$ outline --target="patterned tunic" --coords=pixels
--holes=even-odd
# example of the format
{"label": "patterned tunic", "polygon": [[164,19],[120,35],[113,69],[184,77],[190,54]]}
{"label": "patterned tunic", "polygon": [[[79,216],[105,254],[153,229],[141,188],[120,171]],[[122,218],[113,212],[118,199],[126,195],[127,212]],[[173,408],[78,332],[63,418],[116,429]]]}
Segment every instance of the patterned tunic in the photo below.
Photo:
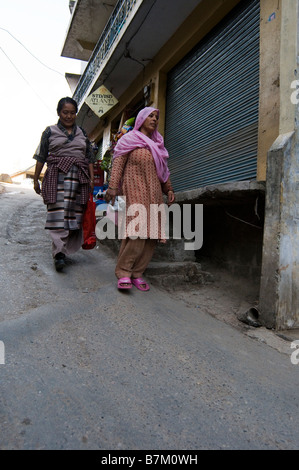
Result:
{"label": "patterned tunic", "polygon": [[128,214],[130,206],[137,204],[141,204],[144,209],[136,214],[133,207],[132,214],[126,216],[126,224],[127,236],[135,236],[138,232],[140,238],[147,238],[164,239],[164,230],[160,220],[155,217],[151,216],[151,206],[156,205],[164,204],[163,197],[163,191],[166,195],[171,188],[170,178],[164,185],[159,180],[157,174],[154,160],[149,150],[145,148],[137,148],[129,154],[117,157],[113,162],[112,172],[109,186],[113,188],[118,188],[121,183],[121,189],[120,193],[126,197],[126,209]]}

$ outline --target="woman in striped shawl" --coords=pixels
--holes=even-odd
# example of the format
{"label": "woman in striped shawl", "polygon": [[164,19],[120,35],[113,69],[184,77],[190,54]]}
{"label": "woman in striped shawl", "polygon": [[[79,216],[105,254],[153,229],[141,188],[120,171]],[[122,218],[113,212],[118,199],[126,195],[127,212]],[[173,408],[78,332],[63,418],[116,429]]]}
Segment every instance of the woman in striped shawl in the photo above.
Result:
{"label": "woman in striped shawl", "polygon": [[[57,107],[57,112],[59,119],[57,124],[47,127],[41,137],[41,141],[33,158],[37,160],[34,179],[34,189],[37,194],[41,194],[47,207],[47,216],[45,228],[49,230],[52,241],[52,253],[56,270],[61,271],[65,264],[65,256],[74,253],[79,250],[83,243],[82,218],[85,206],[88,200],[90,192],[93,191],[94,180],[93,165],[95,158],[91,144],[84,130],[76,125],[77,103],[71,98],[67,97],[60,100]],[[44,163],[48,163],[41,189],[39,179]]]}

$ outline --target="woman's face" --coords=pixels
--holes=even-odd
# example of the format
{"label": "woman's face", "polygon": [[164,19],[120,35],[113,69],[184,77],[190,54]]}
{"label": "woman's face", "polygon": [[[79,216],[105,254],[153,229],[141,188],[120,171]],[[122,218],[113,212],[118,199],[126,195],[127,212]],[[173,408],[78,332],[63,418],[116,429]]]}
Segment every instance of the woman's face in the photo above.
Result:
{"label": "woman's face", "polygon": [[72,128],[75,123],[76,117],[76,110],[74,105],[70,103],[65,103],[62,108],[59,114],[59,117],[62,125],[67,129],[68,129]]}
{"label": "woman's face", "polygon": [[157,111],[153,111],[146,119],[142,125],[140,129],[140,131],[146,135],[151,136],[153,132],[157,129],[158,125],[159,116]]}

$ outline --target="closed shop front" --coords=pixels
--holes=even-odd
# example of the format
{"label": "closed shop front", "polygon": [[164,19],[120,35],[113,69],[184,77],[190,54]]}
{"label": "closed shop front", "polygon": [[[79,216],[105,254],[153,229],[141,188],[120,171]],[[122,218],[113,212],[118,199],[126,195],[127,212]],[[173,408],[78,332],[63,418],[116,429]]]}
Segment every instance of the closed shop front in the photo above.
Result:
{"label": "closed shop front", "polygon": [[260,0],[244,0],[233,10],[180,62],[168,73],[166,111],[165,142],[171,157],[169,163],[173,184],[176,191],[190,190],[208,185],[256,179],[257,165],[259,77]]}

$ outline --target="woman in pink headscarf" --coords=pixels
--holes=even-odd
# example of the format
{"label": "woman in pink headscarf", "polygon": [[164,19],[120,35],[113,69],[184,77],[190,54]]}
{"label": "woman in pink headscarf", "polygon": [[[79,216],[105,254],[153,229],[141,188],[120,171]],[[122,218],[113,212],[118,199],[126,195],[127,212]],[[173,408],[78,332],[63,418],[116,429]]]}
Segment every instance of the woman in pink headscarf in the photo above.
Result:
{"label": "woman in pink headscarf", "polygon": [[[168,161],[169,156],[164,144],[163,138],[158,131],[159,110],[148,106],[138,113],[133,130],[122,136],[115,147],[113,164],[109,187],[106,193],[106,200],[114,205],[116,195],[122,195],[126,197],[126,237],[122,240],[115,272],[118,279],[118,289],[129,289],[134,285],[140,290],[145,291],[149,290],[149,286],[142,276],[153,255],[157,240],[163,240],[163,225],[159,219],[151,217],[151,206],[163,204],[163,193],[167,195],[169,205],[174,202],[174,194],[169,176]],[[134,204],[142,205],[142,210],[136,213],[129,208],[135,208]],[[138,224],[133,223],[138,219]]]}

